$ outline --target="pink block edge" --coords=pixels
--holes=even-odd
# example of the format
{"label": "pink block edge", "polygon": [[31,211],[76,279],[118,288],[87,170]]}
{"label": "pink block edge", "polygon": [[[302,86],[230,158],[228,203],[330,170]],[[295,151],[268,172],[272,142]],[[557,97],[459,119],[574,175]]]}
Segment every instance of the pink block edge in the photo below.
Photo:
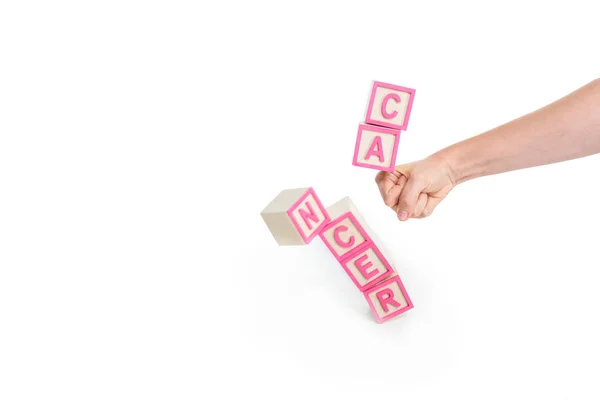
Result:
{"label": "pink block edge", "polygon": [[[311,186],[287,211],[287,214],[296,229],[305,243],[308,244],[325,228],[331,220],[326,209],[325,208],[314,190]],[[314,198],[325,219],[324,220],[308,237],[304,234],[304,231],[300,228],[299,224],[293,216],[293,212],[311,193]]]}
{"label": "pink block edge", "polygon": [[[392,275],[395,271],[394,269],[383,255],[377,246],[374,242],[370,242],[366,247],[362,245],[355,249],[345,256],[343,261],[339,261],[341,265],[346,272],[350,278],[359,289],[362,292],[366,291]],[[372,248],[377,256],[382,262],[386,268],[386,272],[370,282],[368,282],[364,285],[361,286],[357,279],[355,277],[350,271],[350,269],[346,266],[350,259],[363,252],[369,249],[367,248]]]}
{"label": "pink block edge", "polygon": [[[381,281],[376,285],[370,288],[363,292],[364,295],[375,318],[378,323],[382,323],[399,315],[415,307],[414,306],[399,276],[396,275],[391,278]],[[369,294],[375,291],[379,288],[383,286],[387,286],[391,281],[397,281],[399,285],[401,291],[407,302],[407,306],[399,309],[388,315],[384,317],[380,317],[377,313],[375,308],[370,298],[369,299]]]}
{"label": "pink block edge", "polygon": [[[357,220],[351,211],[348,211],[331,221],[320,231],[319,235],[321,239],[325,244],[337,261],[341,263],[355,252],[367,246],[374,241],[372,240],[361,225]],[[365,242],[343,254],[338,256],[336,252],[332,246],[324,236],[324,232],[342,220],[346,218],[347,216],[352,222],[357,229],[365,239]]]}
{"label": "pink block edge", "polygon": [[[359,124],[352,165],[360,167],[369,168],[389,172],[393,172],[395,168],[396,159],[397,155],[397,151],[399,144],[401,134],[400,130],[371,125],[363,124]],[[387,134],[391,134],[395,136],[394,147],[392,152],[392,156],[390,166],[387,167],[379,166],[363,163],[358,162],[358,158],[362,133],[363,130],[369,130],[375,132]]]}
{"label": "pink block edge", "polygon": [[[416,91],[415,89],[408,88],[401,86],[391,84],[377,81],[374,80],[371,95],[367,110],[366,120],[365,118],[366,123],[385,127],[390,128],[402,130],[406,130],[407,128],[411,112],[414,98]],[[386,122],[375,120],[371,118],[373,104],[377,88],[380,87],[395,90],[407,93],[410,93],[410,96],[405,116],[403,125],[394,124]]]}

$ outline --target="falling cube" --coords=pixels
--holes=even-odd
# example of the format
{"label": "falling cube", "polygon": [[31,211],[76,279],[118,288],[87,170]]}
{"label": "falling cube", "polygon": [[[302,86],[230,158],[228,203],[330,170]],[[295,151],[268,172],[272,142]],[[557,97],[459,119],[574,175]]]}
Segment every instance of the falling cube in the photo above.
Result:
{"label": "falling cube", "polygon": [[366,245],[357,250],[340,262],[342,266],[358,289],[362,291],[366,290],[380,281],[395,273],[393,268],[374,243]]}
{"label": "falling cube", "polygon": [[380,282],[363,293],[377,322],[382,323],[413,308],[413,305],[406,291],[402,282],[399,277],[396,275],[388,279]]}
{"label": "falling cube", "polygon": [[319,235],[327,247],[336,259],[340,262],[354,251],[373,242],[367,232],[367,228],[362,217],[350,199],[346,197],[328,208],[327,211],[331,220],[323,229]]}
{"label": "falling cube", "polygon": [[299,188],[284,190],[277,195],[265,208],[261,213],[263,219],[278,244],[283,246],[290,245],[304,245],[310,243],[321,231],[326,224],[330,221],[330,217],[317,196],[313,188]]}
{"label": "falling cube", "polygon": [[368,105],[365,123],[400,130],[406,130],[408,125],[416,90],[396,85],[375,81],[373,84],[370,99]]}

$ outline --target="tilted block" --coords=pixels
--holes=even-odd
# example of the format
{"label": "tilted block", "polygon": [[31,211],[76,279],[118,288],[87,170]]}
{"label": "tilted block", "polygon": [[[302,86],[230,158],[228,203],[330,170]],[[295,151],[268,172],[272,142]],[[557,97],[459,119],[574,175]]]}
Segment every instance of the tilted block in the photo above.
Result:
{"label": "tilted block", "polygon": [[362,217],[350,207],[349,199],[345,198],[327,209],[329,214],[332,219],[322,230],[319,235],[325,244],[337,260],[341,262],[354,251],[371,243],[372,241],[361,221]]}
{"label": "tilted block", "polygon": [[[320,235],[321,238],[358,288],[363,291],[380,281],[394,274],[394,269],[383,254],[387,252],[375,243],[383,243],[370,228],[363,216],[349,197],[345,197],[326,209],[333,220],[323,229]],[[354,243],[352,247],[343,247],[350,243]]]}
{"label": "tilted block", "polygon": [[[347,197],[342,198],[335,203],[326,208],[329,215],[332,220],[328,225],[330,225],[332,222],[343,214],[350,212],[353,214],[357,221],[370,239],[374,242],[380,245],[381,239],[377,237],[377,233],[373,230],[371,228],[362,214],[358,208],[354,203],[350,197],[346,196]],[[377,246],[386,254],[381,247],[381,246]]]}
{"label": "tilted block", "polygon": [[279,193],[265,208],[261,213],[262,217],[275,239],[279,245],[301,245],[310,243],[315,236],[317,236],[330,220],[328,213],[317,196],[313,188],[286,189]]}
{"label": "tilted block", "polygon": [[367,110],[365,122],[369,124],[377,125],[394,129],[406,130],[409,120],[415,93],[414,89],[407,88],[400,86],[374,81]]}
{"label": "tilted block", "polygon": [[388,279],[380,282],[364,292],[365,297],[377,322],[382,323],[413,308],[413,305],[399,277],[396,275]]}
{"label": "tilted block", "polygon": [[356,286],[363,292],[380,281],[388,277],[394,273],[394,269],[389,263],[374,243],[371,243],[366,246],[361,247],[341,261],[342,266]]}
{"label": "tilted block", "polygon": [[356,166],[369,168],[391,172],[395,167],[397,151],[400,139],[401,131],[372,125],[360,124],[358,130],[353,160],[352,164]]}

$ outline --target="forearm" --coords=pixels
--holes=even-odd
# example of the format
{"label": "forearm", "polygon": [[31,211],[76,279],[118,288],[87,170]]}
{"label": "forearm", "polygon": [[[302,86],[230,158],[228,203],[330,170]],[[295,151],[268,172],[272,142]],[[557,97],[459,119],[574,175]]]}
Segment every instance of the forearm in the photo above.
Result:
{"label": "forearm", "polygon": [[539,110],[484,133],[461,142],[440,151],[435,155],[447,160],[456,184],[481,176],[489,175],[582,157],[600,152],[600,79],[581,88],[575,92]]}

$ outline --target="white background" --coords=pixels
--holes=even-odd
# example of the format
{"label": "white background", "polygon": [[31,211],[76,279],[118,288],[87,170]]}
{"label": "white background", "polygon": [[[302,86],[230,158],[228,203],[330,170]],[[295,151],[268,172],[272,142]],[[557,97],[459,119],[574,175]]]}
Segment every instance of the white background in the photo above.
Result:
{"label": "white background", "polygon": [[[408,162],[541,107],[600,76],[599,28],[595,2],[394,1],[355,2],[175,1],[5,1],[0,4],[0,399],[339,399],[597,399],[600,349],[598,225],[600,221],[598,178],[600,156],[467,182],[454,190],[429,219],[400,223],[383,204],[373,181],[375,171],[351,166],[357,123],[362,122],[372,79],[417,89],[410,125],[400,141],[398,163]],[[320,241],[299,247],[278,247],[258,214],[281,189],[313,186],[326,205],[350,195],[388,249],[416,306],[402,317],[378,326],[371,317],[367,304]]]}

